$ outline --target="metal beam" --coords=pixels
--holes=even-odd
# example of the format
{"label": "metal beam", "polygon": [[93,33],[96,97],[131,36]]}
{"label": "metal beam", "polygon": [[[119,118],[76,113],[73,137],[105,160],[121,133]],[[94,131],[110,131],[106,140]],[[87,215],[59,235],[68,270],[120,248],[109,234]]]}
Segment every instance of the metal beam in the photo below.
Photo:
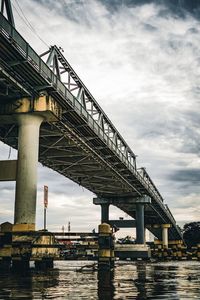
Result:
{"label": "metal beam", "polygon": [[93,203],[96,205],[100,205],[104,203],[107,203],[115,205],[120,204],[138,204],[136,203],[150,204],[151,202],[151,198],[149,196],[145,195],[142,197],[133,197],[135,198],[127,197],[119,197],[101,198],[93,198]]}
{"label": "metal beam", "polygon": [[9,0],[1,0],[1,13],[4,14],[4,10],[5,8],[8,20],[13,27],[15,27],[15,24],[12,10],[11,1]]}
{"label": "metal beam", "polygon": [[115,226],[119,228],[135,228],[136,226],[136,221],[134,220],[109,220],[108,223],[113,227]]}

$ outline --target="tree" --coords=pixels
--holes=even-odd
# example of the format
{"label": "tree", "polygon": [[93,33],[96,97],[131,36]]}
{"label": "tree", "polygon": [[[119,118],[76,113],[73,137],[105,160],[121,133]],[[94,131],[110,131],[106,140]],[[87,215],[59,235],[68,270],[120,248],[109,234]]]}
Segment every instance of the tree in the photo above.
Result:
{"label": "tree", "polygon": [[200,222],[192,222],[190,223],[186,223],[183,228],[183,237],[188,247],[192,247],[197,245],[199,243],[200,245]]}

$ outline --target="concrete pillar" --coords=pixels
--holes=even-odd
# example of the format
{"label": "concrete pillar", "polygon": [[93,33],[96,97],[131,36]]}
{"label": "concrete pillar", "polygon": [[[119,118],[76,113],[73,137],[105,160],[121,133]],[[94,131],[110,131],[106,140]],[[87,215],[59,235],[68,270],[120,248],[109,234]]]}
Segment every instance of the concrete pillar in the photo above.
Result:
{"label": "concrete pillar", "polygon": [[168,248],[168,229],[170,228],[170,224],[162,224],[162,237],[163,247]]}
{"label": "concrete pillar", "polygon": [[109,219],[109,204],[105,203],[104,203],[102,204],[101,205],[101,223],[108,223]]}
{"label": "concrete pillar", "polygon": [[15,205],[14,226],[14,230],[35,230],[36,199],[37,183],[37,167],[38,161],[39,139],[39,132],[40,126],[43,120],[42,116],[35,114],[20,114],[16,116],[18,123],[19,127],[18,138],[18,158],[17,167],[16,186]]}
{"label": "concrete pillar", "polygon": [[98,255],[98,269],[105,270],[110,270],[114,265],[114,247],[112,230],[109,224],[103,223],[99,225],[99,235],[98,242],[99,246]]}
{"label": "concrete pillar", "polygon": [[139,244],[143,244],[145,243],[145,239],[144,234],[145,236],[144,227],[144,204],[142,203],[137,203],[136,206],[136,243]]}

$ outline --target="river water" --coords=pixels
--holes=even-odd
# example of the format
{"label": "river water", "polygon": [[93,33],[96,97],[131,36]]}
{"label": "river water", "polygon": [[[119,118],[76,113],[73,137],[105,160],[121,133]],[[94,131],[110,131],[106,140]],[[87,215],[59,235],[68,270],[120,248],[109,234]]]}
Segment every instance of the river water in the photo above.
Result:
{"label": "river water", "polygon": [[0,300],[5,299],[22,299],[26,300],[31,299],[64,299],[75,300],[82,299],[86,300],[93,299],[104,300],[117,299],[121,300],[140,299],[180,300],[185,299],[200,299],[200,262],[194,261],[188,261],[184,262],[180,261],[152,263],[153,262],[117,262],[114,272],[99,273],[96,271],[88,270],[81,272],[77,272],[81,267],[92,263],[85,261],[57,261],[53,270],[46,272],[37,272],[33,270],[25,274],[7,273],[0,274]]}

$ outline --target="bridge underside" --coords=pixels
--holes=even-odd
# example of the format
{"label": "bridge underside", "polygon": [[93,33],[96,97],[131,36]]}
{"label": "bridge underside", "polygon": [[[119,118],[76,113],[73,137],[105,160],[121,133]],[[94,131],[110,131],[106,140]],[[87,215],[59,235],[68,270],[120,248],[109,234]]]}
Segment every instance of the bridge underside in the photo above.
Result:
{"label": "bridge underside", "polygon": [[[43,123],[40,132],[40,139],[39,160],[43,165],[48,167],[69,178],[78,184],[83,186],[100,197],[109,199],[111,198],[120,199],[122,196],[128,199],[131,197],[137,197],[138,193],[128,192],[124,185],[120,185],[115,173],[106,164],[100,157],[95,157],[90,153],[88,148],[82,145],[78,139],[69,131],[65,129],[64,135],[60,130],[57,123]],[[168,220],[159,211],[159,206],[156,211],[155,203],[152,203],[145,206],[145,224],[152,233],[160,240],[162,236],[161,230],[147,226],[150,225],[167,223]],[[4,124],[0,123],[0,140],[16,149],[18,145],[18,128],[16,124]],[[120,209],[135,219],[136,209],[136,205],[132,204],[126,204],[126,199],[124,201],[115,205]],[[171,227],[169,230],[169,239],[178,239],[180,238]],[[96,147],[99,147],[99,151],[105,151],[104,147],[97,144],[99,142],[95,139],[90,139],[90,143],[94,143]],[[143,189],[142,194],[148,193]]]}
{"label": "bridge underside", "polygon": [[[32,98],[38,96],[41,91],[44,91],[53,97],[59,104],[62,108],[62,117],[55,122],[50,123],[46,122],[42,123],[40,133],[40,139],[39,160],[43,165],[47,166],[91,191],[100,197],[108,198],[131,197],[136,197],[148,194],[151,198],[151,203],[145,206],[145,224],[165,224],[169,223],[173,225],[169,230],[169,239],[180,239],[181,235],[172,216],[160,199],[160,195],[152,184],[152,190],[145,181],[139,174],[136,169],[127,167],[127,163],[116,148],[114,148],[106,133],[102,134],[98,125],[85,111],[77,99],[67,92],[67,98],[59,91],[59,87],[54,84],[54,80],[58,81],[43,61],[41,66],[41,60],[33,50],[26,43],[17,32],[13,37],[14,41],[8,36],[13,33],[1,15],[3,22],[3,28],[0,34],[0,106],[6,103],[16,103],[15,100],[30,96]],[[18,139],[18,129],[16,124],[5,117],[1,114],[0,131],[0,140],[7,144],[17,149]],[[135,218],[135,206],[127,204],[125,200],[124,203],[115,205],[121,209],[134,218]],[[151,230],[159,239],[161,234],[152,228]],[[22,49],[29,49],[29,54]],[[53,80],[50,85],[50,79]],[[9,35],[6,30],[10,31]]]}

